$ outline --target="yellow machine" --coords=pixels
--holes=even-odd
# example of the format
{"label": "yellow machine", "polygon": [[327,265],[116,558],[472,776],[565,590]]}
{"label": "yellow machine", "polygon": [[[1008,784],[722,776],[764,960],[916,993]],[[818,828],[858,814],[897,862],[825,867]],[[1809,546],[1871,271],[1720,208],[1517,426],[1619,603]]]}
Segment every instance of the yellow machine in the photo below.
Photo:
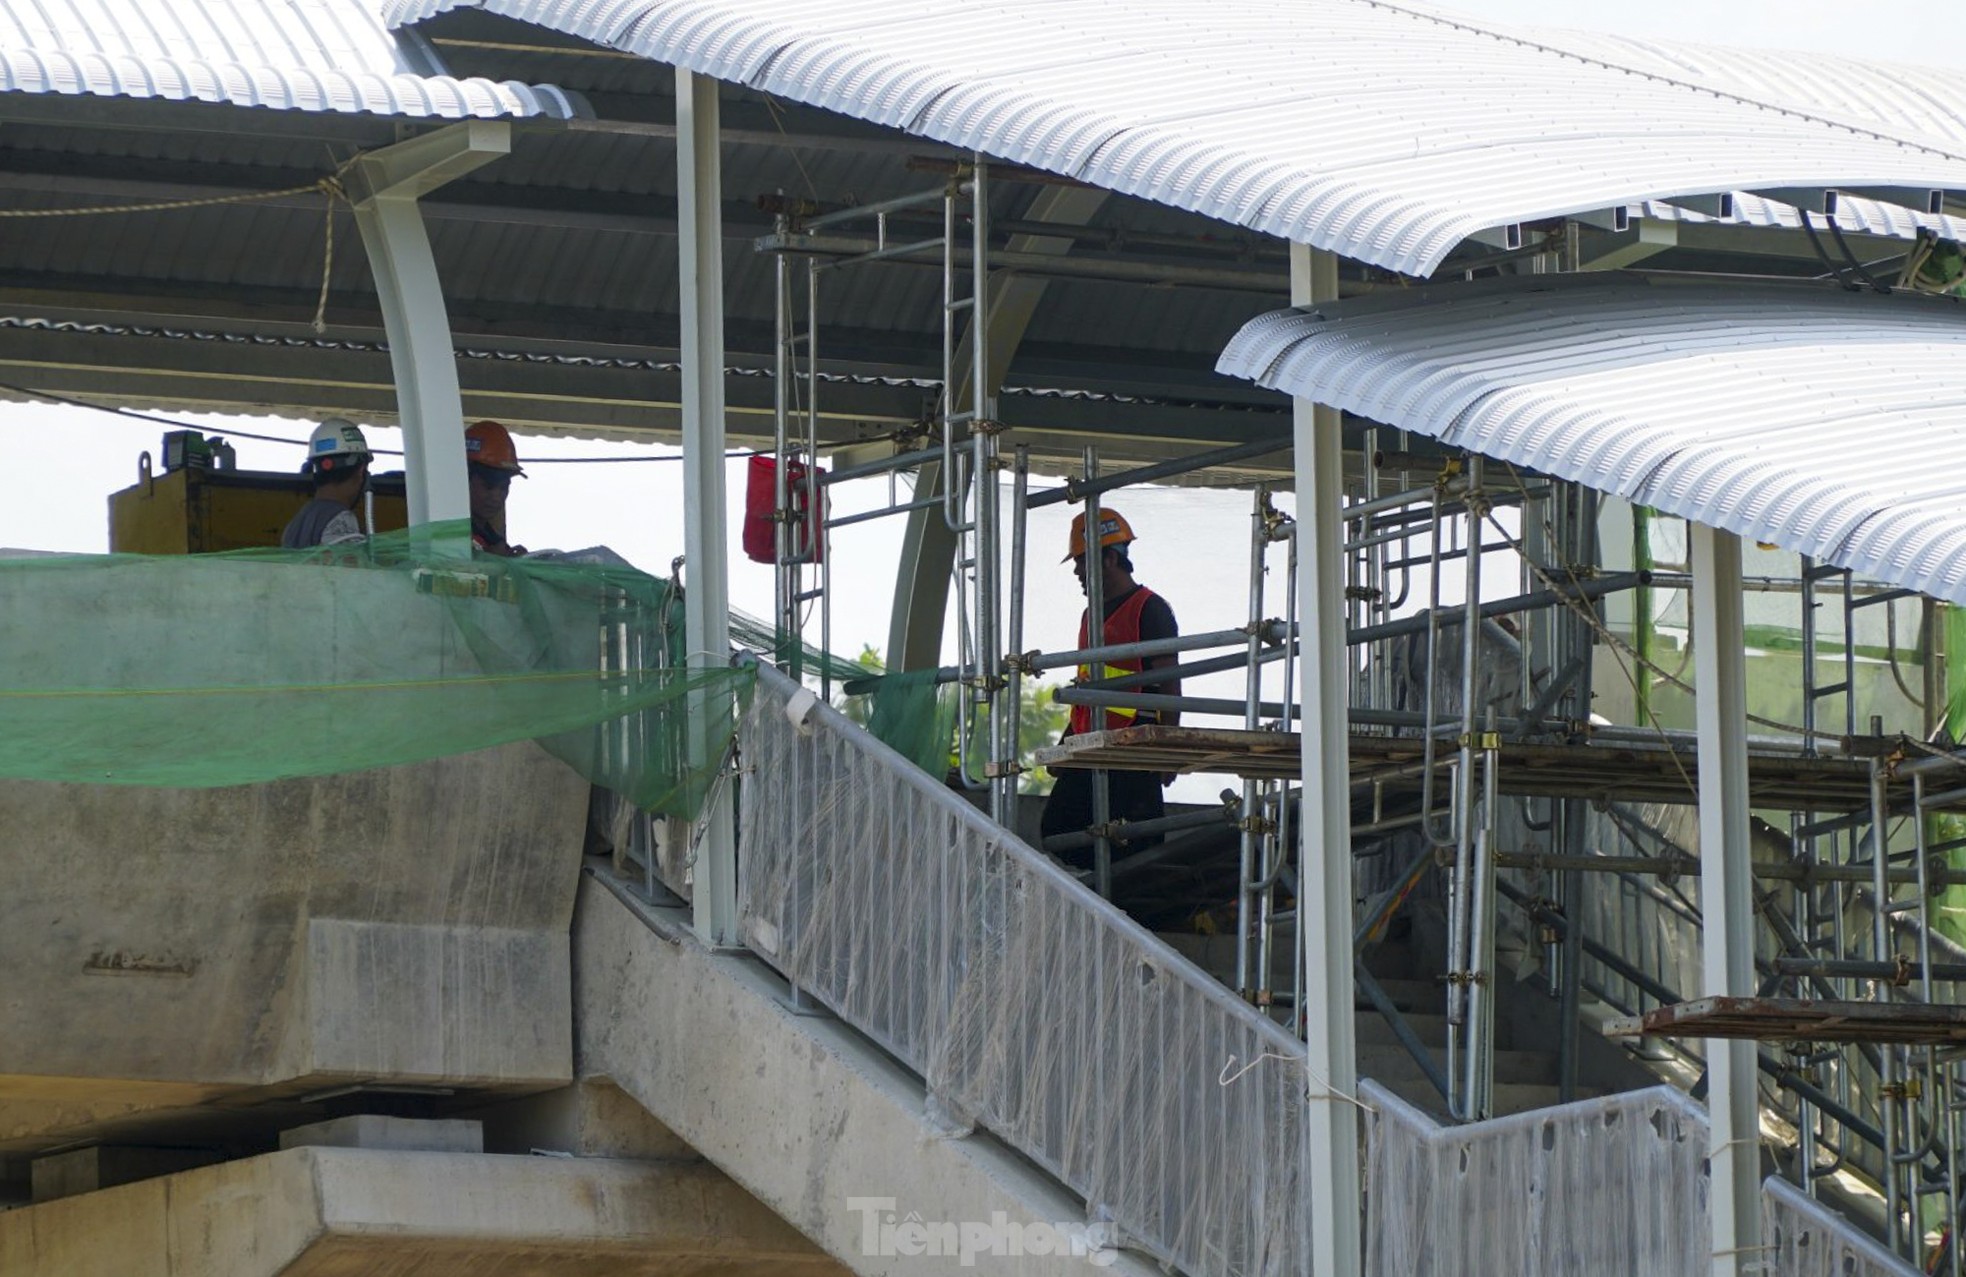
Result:
{"label": "yellow machine", "polygon": [[[148,451],[139,458],[138,483],[110,495],[110,551],[119,553],[180,554],[278,546],[283,529],[310,497],[310,482],[302,475],[237,470],[230,465],[230,451],[219,438],[208,441],[194,432],[177,432],[165,438],[166,469],[154,474]],[[397,472],[371,477],[375,532],[395,531],[408,526],[404,475]]]}

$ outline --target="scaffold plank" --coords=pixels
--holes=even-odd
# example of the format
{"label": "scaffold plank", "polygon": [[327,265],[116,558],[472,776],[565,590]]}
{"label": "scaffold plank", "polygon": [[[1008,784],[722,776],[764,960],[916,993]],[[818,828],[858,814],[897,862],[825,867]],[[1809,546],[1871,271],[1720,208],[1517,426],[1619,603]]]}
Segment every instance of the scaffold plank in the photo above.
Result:
{"label": "scaffold plank", "polygon": [[1710,997],[1657,1008],[1641,1015],[1618,1018],[1606,1024],[1606,1036],[1625,1037],[1648,1035],[1690,1038],[1752,1039],[1762,1041],[1854,1042],[1945,1045],[1966,1041],[1966,1005],[1815,1000],[1753,997]]}
{"label": "scaffold plank", "polygon": [[[1503,740],[1497,749],[1501,793],[1608,801],[1693,803],[1697,758],[1692,748],[1599,743],[1526,743]],[[1151,725],[1084,734],[1038,751],[1035,762],[1046,767],[1220,773],[1262,779],[1296,780],[1301,738],[1292,732]],[[1864,759],[1786,754],[1758,750],[1749,759],[1750,803],[1759,808],[1824,811],[1861,810],[1869,803],[1869,765]],[[1424,744],[1415,737],[1353,734],[1350,739],[1350,770],[1355,788],[1379,783],[1388,794],[1419,790]],[[1437,751],[1437,761],[1453,754],[1450,740]]]}

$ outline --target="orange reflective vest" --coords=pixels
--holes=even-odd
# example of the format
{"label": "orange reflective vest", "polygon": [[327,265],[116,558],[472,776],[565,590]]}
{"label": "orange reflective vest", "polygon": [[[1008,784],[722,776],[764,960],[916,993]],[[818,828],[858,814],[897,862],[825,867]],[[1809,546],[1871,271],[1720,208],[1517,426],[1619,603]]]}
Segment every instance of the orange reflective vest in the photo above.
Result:
{"label": "orange reflective vest", "polygon": [[[1102,646],[1140,642],[1141,637],[1141,617],[1146,603],[1154,597],[1151,591],[1142,586],[1135,589],[1107,619],[1104,626]],[[1095,727],[1094,707],[1072,706],[1068,734],[1077,735],[1099,730],[1118,730],[1135,725],[1140,711],[1130,708],[1106,708],[1103,727]],[[1147,667],[1143,658],[1135,657],[1110,661],[1097,668],[1083,664],[1078,667],[1077,680],[1080,684],[1142,671]],[[1089,614],[1082,614],[1077,645],[1082,649],[1089,646]]]}

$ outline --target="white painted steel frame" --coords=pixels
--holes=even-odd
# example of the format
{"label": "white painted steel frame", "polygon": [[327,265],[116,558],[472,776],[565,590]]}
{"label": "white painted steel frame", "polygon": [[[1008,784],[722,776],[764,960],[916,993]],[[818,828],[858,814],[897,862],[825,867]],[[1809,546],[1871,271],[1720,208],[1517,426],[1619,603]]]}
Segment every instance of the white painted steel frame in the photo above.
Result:
{"label": "white painted steel frame", "polygon": [[[718,85],[681,69],[676,73],[679,248],[686,569],[685,630],[689,664],[701,668],[722,667],[730,652],[726,524],[723,279]],[[700,822],[692,891],[693,925],[706,943],[718,946],[738,944],[734,798],[726,787],[714,787]],[[717,766],[707,735],[708,709],[693,708],[691,745],[693,768]]]}
{"label": "white painted steel frame", "polygon": [[[1691,529],[1692,619],[1698,736],[1703,996],[1752,997],[1755,993],[1755,943],[1748,791],[1746,673],[1740,539],[1729,533],[1695,523]],[[1712,1274],[1731,1277],[1764,1270],[1760,1249],[1760,1160],[1757,1043],[1746,1039],[1711,1040],[1706,1043],[1710,1129],[1710,1215],[1713,1239]]]}
{"label": "white painted steel frame", "polygon": [[[1310,1100],[1306,1117],[1313,1277],[1348,1277],[1361,1271],[1361,1183],[1356,1061],[1348,711],[1341,423],[1339,412],[1300,397],[1294,401],[1295,465],[1299,536],[1298,589],[1303,732],[1299,913],[1305,962],[1303,1011]],[[1305,305],[1337,298],[1336,257],[1295,243],[1291,248],[1291,297]]]}
{"label": "white painted steel frame", "polygon": [[346,175],[350,196],[382,308],[404,442],[409,524],[413,525],[467,519],[470,515],[461,398],[454,345],[442,288],[418,200],[424,194],[510,152],[510,125],[502,122],[474,121],[449,127],[366,155]]}

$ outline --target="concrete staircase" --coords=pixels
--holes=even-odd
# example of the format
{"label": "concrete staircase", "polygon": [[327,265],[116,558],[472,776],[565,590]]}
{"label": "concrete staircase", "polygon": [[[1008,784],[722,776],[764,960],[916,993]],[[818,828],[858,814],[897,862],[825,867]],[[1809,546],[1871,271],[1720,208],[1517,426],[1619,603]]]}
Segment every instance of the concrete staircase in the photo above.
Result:
{"label": "concrete staircase", "polygon": [[[1374,953],[1367,966],[1436,1063],[1444,1069],[1447,1028],[1444,987],[1405,942],[1388,942]],[[1499,1015],[1496,1029],[1494,1117],[1546,1107],[1560,1102],[1555,1044],[1521,1040],[1516,1016]],[[1417,1108],[1446,1121],[1446,1103],[1384,1017],[1361,997],[1355,1016],[1359,1076],[1375,1080]],[[1231,937],[1164,932],[1160,937],[1225,984],[1234,984],[1234,949]],[[1272,987],[1289,990],[1293,940],[1287,931],[1279,931]],[[1287,997],[1272,1010],[1279,1022],[1289,1022]],[[1579,1086],[1575,1099],[1601,1094],[1605,1088]],[[1505,987],[1501,995],[1505,1002],[1518,995]]]}

